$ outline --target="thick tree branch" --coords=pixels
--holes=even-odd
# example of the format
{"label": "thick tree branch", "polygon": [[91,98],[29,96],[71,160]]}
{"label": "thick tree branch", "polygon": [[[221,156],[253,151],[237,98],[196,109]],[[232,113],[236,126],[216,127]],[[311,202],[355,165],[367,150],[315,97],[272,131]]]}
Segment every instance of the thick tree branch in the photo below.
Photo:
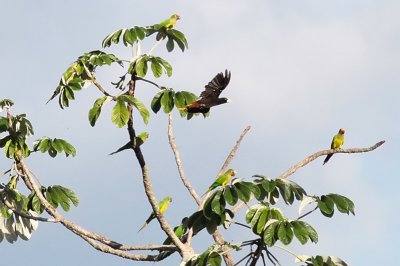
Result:
{"label": "thick tree branch", "polygon": [[160,251],[178,251],[177,247],[174,245],[123,245],[118,247],[118,250],[123,250],[127,251],[134,250],[141,250]]}
{"label": "thick tree branch", "polygon": [[82,238],[95,248],[101,251],[132,260],[146,261],[154,261],[164,259],[160,257],[141,254],[132,254],[123,251],[132,250],[149,250],[174,250],[171,246],[158,245],[132,246],[120,244],[94,232],[91,232],[66,219],[54,208],[51,205],[43,195],[38,185],[35,183],[33,175],[25,164],[23,160],[18,161],[18,168],[20,169],[22,179],[30,190],[34,191],[48,214],[55,218],[55,222],[58,222],[77,235]]}
{"label": "thick tree branch", "polygon": [[102,252],[111,254],[127,259],[138,261],[158,261],[164,259],[159,255],[153,255],[133,254],[129,253],[119,250],[117,250],[111,247],[106,245],[100,244],[87,236],[81,235],[81,237],[85,240],[94,248]]}
{"label": "thick tree branch", "polygon": [[[138,146],[133,148],[137,159],[141,168],[142,174],[143,183],[146,195],[156,217],[159,223],[161,228],[177,247],[184,261],[190,259],[194,253],[192,248],[183,244],[181,240],[176,236],[173,230],[167,221],[164,217],[160,212],[157,199],[156,198],[152,186],[148,169],[142,152],[140,146]],[[136,133],[133,124],[133,108],[132,104],[128,103],[129,119],[127,125],[129,135],[131,142],[135,141],[136,137]],[[135,92],[136,81],[134,75],[132,75],[130,84],[129,85],[128,95],[134,96]]]}
{"label": "thick tree branch", "polygon": [[306,165],[317,158],[325,155],[337,153],[360,153],[369,152],[379,147],[383,144],[385,143],[385,141],[381,141],[368,148],[358,148],[340,149],[336,149],[324,150],[314,153],[290,168],[285,172],[276,178],[279,179],[284,179],[293,174],[300,168]]}
{"label": "thick tree branch", "polygon": [[173,132],[172,119],[172,115],[171,112],[168,116],[168,135],[169,143],[174,154],[175,158],[175,160],[181,180],[198,205],[202,204],[201,203],[201,199],[197,194],[195,190],[190,183],[186,177],[184,171],[182,163],[180,158],[180,154],[176,144]]}

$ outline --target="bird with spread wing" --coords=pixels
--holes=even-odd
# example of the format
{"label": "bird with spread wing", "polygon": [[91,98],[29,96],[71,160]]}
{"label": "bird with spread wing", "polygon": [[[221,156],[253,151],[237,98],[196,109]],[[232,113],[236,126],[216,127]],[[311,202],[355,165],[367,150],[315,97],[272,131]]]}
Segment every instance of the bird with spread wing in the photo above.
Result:
{"label": "bird with spread wing", "polygon": [[216,75],[205,87],[205,89],[200,95],[200,99],[189,104],[185,106],[178,108],[180,110],[185,110],[189,113],[202,113],[204,114],[209,112],[210,108],[225,103],[230,102],[230,100],[226,98],[219,98],[219,96],[224,89],[226,88],[230,81],[231,75],[230,71],[225,70],[225,74],[221,72]]}

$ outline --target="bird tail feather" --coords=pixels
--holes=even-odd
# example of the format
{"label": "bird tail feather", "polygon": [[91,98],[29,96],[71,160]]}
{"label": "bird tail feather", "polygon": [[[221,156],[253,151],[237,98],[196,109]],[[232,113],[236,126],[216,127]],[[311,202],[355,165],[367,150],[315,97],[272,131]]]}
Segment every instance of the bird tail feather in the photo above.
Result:
{"label": "bird tail feather", "polygon": [[333,155],[334,154],[328,154],[323,163],[323,165],[326,164]]}

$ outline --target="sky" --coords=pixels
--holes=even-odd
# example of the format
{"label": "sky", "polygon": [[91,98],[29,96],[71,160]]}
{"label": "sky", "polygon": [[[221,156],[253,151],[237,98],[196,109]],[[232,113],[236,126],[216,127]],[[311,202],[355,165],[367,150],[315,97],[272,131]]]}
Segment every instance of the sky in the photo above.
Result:
{"label": "sky", "polygon": [[[75,146],[78,154],[73,158],[58,156],[54,159],[44,154],[33,154],[26,162],[44,186],[59,184],[74,190],[80,198],[80,206],[65,213],[66,217],[86,228],[126,244],[161,243],[165,237],[155,222],[142,232],[136,233],[151,210],[145,197],[139,167],[133,153],[125,152],[112,156],[107,155],[129,141],[126,129],[120,129],[111,123],[111,105],[104,109],[95,127],[89,125],[87,115],[95,99],[101,96],[93,86],[76,93],[76,100],[65,110],[60,109],[56,101],[45,104],[58,84],[60,76],[75,59],[85,52],[100,49],[103,37],[120,28],[156,24],[176,12],[182,16],[176,28],[185,34],[190,46],[183,54],[179,49],[167,54],[164,45],[158,46],[154,53],[166,59],[173,67],[173,76],[154,81],[177,90],[188,90],[198,94],[214,75],[228,68],[232,73],[231,82],[222,95],[231,99],[232,103],[215,107],[208,118],[196,117],[187,122],[174,111],[174,133],[187,177],[200,195],[206,190],[217,174],[242,130],[247,126],[252,126],[230,167],[235,168],[239,177],[248,179],[256,173],[273,178],[314,152],[329,148],[331,138],[342,127],[346,128],[345,148],[368,147],[381,140],[387,142],[374,152],[359,154],[336,154],[322,167],[323,158],[318,158],[289,178],[301,185],[311,195],[337,193],[353,199],[356,215],[336,214],[331,220],[316,212],[306,219],[319,233],[319,244],[293,244],[288,247],[297,254],[337,255],[351,265],[391,265],[397,258],[399,213],[397,209],[399,180],[396,176],[400,141],[399,111],[400,23],[400,3],[394,0],[324,1],[161,1],[1,1],[0,6],[1,51],[0,78],[0,98],[11,98],[15,103],[14,114],[26,113],[34,127],[35,135],[29,143],[43,136],[64,138]],[[4,263],[43,265],[80,265],[89,261],[94,265],[132,265],[131,261],[96,251],[84,241],[58,224],[41,224],[29,241],[19,240],[13,244],[2,241],[0,255]],[[196,211],[196,205],[180,181],[167,136],[167,115],[153,113],[147,126],[139,119],[135,120],[137,132],[148,131],[151,135],[143,147],[157,199],[170,195],[174,200],[165,216],[172,225]],[[123,70],[116,67],[100,69],[98,79],[113,92],[110,81],[115,81]],[[253,237],[238,226],[222,232],[227,240],[236,243]],[[148,106],[157,90],[146,84],[138,84],[137,97]],[[212,239],[202,232],[194,241],[194,249],[199,253],[205,250]],[[293,257],[275,248],[271,250],[284,265],[296,265]],[[104,51],[129,59],[131,51],[121,46],[113,46]],[[296,219],[298,203],[289,208],[283,207],[290,219]],[[157,265],[178,265],[179,257],[175,255]],[[1,156],[0,165],[3,172],[9,168],[11,161]],[[148,50],[155,43],[153,39],[142,44],[142,51]],[[7,182],[4,175],[0,182]]]}

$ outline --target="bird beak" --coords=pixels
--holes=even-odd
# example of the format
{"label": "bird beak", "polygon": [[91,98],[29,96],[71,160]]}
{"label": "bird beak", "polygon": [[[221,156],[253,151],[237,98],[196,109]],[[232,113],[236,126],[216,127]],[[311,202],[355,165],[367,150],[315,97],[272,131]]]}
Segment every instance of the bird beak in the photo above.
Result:
{"label": "bird beak", "polygon": [[225,103],[232,103],[232,100],[231,99],[227,99],[227,102]]}

